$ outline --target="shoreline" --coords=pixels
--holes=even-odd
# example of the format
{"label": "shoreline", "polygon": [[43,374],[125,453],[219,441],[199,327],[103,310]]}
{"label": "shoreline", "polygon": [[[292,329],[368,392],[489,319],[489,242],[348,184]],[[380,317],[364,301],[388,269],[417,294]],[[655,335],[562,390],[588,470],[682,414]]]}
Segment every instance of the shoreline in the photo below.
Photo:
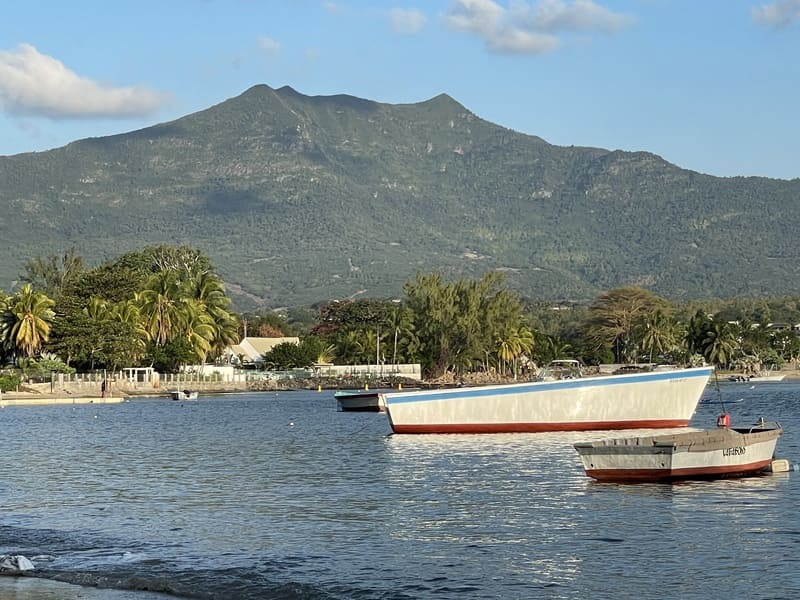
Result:
{"label": "shoreline", "polygon": [[[35,389],[0,393],[0,408],[16,406],[75,405],[100,404],[118,404],[138,399],[170,398],[171,391],[157,388],[149,389],[113,389],[111,396],[104,396],[99,392],[92,394],[82,389],[74,394],[66,389],[55,391],[40,391]],[[314,384],[307,386],[289,386],[275,385],[265,389],[260,386],[253,389],[244,389],[241,384],[227,386],[218,384],[204,389],[197,389],[200,398],[210,395],[241,393],[306,391],[333,392],[345,389],[362,389],[362,385],[331,385],[328,381],[327,385]],[[774,384],[779,383],[800,382],[800,370],[793,370],[774,373],[784,375],[783,381],[742,382],[747,383]],[[729,380],[729,376],[738,376],[742,374],[734,371],[717,371],[716,381],[720,383],[743,383]],[[443,382],[420,382],[409,382],[409,387],[443,387]],[[466,383],[469,387],[482,385],[503,383],[499,381],[481,382],[473,380]],[[712,377],[709,381],[709,385],[714,385],[716,379]],[[386,386],[376,386],[375,389]]]}
{"label": "shoreline", "polygon": [[0,575],[0,598],[7,600],[164,600],[172,598],[174,600],[176,596],[157,592],[128,590],[82,586],[45,578],[34,575],[17,576],[11,575]]}

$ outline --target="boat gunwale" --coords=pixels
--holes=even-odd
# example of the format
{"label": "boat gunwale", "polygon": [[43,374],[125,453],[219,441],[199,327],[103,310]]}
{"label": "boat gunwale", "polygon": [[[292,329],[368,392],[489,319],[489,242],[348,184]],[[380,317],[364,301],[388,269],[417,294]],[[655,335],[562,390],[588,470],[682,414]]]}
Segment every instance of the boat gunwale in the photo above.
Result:
{"label": "boat gunwale", "polygon": [[598,455],[620,455],[625,454],[636,455],[689,452],[709,452],[738,445],[746,446],[776,440],[782,435],[783,429],[779,426],[767,428],[761,427],[757,428],[737,427],[714,430],[696,430],[662,435],[610,438],[585,442],[574,443],[573,447],[581,456]]}
{"label": "boat gunwale", "polygon": [[387,404],[426,401],[473,398],[489,396],[501,396],[531,392],[541,392],[553,390],[576,389],[588,387],[615,385],[628,385],[645,382],[676,380],[699,377],[709,378],[713,372],[713,366],[682,369],[613,375],[601,375],[552,381],[540,381],[483,386],[470,386],[430,390],[418,390],[406,392],[381,393]]}

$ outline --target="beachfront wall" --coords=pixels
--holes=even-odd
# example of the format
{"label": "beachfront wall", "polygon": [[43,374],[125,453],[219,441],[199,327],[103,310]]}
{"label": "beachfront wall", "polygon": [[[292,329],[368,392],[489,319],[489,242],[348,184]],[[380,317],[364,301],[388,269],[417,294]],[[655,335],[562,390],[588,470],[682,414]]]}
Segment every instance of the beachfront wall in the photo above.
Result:
{"label": "beachfront wall", "polygon": [[410,364],[380,365],[318,365],[314,367],[315,375],[323,377],[348,379],[349,378],[367,378],[371,379],[402,378],[418,381],[422,381],[421,370],[421,365],[418,363],[408,363]]}
{"label": "beachfront wall", "polygon": [[202,392],[225,391],[244,391],[278,385],[278,382],[294,381],[298,382],[314,378],[340,380],[346,383],[388,380],[399,378],[417,381],[422,380],[420,363],[412,364],[386,365],[317,365],[312,369],[301,369],[283,371],[242,370],[229,365],[191,365],[184,368],[182,372],[174,374],[161,374],[148,367],[122,369],[117,372],[103,371],[73,374],[52,374],[49,382],[41,381],[37,382],[29,381],[23,384],[25,388],[43,394],[55,394],[63,392],[70,396],[103,397],[112,397],[117,393],[137,395],[160,395],[169,391],[188,388]]}

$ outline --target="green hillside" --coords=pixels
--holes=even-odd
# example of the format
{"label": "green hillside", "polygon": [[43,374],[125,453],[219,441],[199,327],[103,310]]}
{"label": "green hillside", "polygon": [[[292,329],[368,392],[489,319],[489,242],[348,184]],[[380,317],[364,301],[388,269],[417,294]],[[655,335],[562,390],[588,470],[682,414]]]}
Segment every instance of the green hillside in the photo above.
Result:
{"label": "green hillside", "polygon": [[795,233],[800,230],[800,180],[785,181],[760,178],[718,178],[680,169],[651,154],[556,146],[484,121],[444,94],[419,104],[387,105],[347,96],[307,97],[287,87],[274,90],[262,84],[231,100],[177,120],[126,134],[78,141],[53,151],[0,157],[0,235],[4,249],[0,269],[0,289],[8,290],[29,258],[57,253],[74,245],[89,264],[155,243],[188,243],[206,253],[218,268],[239,308],[306,304],[337,297],[398,295],[404,281],[417,272],[441,271],[448,277],[474,276],[491,269],[506,271],[508,284],[524,295],[545,299],[585,300],[602,290],[625,284],[641,285],[670,298],[796,293],[799,270]]}

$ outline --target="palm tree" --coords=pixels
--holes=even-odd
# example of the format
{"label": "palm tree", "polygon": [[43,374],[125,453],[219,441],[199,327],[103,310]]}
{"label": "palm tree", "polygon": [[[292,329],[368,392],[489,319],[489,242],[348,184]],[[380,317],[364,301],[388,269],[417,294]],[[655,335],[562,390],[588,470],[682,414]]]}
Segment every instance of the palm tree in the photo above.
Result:
{"label": "palm tree", "polygon": [[534,348],[535,340],[533,332],[526,326],[522,325],[516,330],[516,335],[519,352],[514,358],[514,377],[517,378],[517,371],[518,359],[524,355],[530,357]]}
{"label": "palm tree", "polygon": [[675,330],[672,320],[661,310],[657,310],[646,315],[641,319],[640,328],[641,346],[643,351],[649,355],[649,360],[652,364],[655,355],[661,355],[671,347],[674,343],[673,334]]}
{"label": "palm tree", "polygon": [[182,292],[177,278],[174,273],[167,271],[162,271],[153,275],[139,297],[141,303],[140,310],[149,339],[159,346],[164,346],[180,332],[184,315],[183,307],[181,302]]}
{"label": "palm tree", "polygon": [[339,336],[337,343],[337,354],[344,363],[355,363],[359,362],[364,352],[364,346],[361,333],[354,329],[346,332],[343,336]]}
{"label": "palm tree", "polygon": [[498,338],[496,347],[496,351],[504,373],[506,365],[510,363],[513,364],[513,373],[515,380],[517,375],[517,359],[523,354],[530,353],[534,345],[533,334],[527,326],[522,325],[509,331],[505,336]]}
{"label": "palm tree", "polygon": [[128,362],[133,362],[144,355],[148,336],[139,307],[144,303],[139,292],[133,294],[133,298],[119,302],[110,309],[110,318],[129,327],[133,334],[129,339],[127,358]]}
{"label": "palm tree", "polygon": [[336,356],[336,348],[334,344],[330,344],[323,347],[317,354],[315,361],[318,364],[332,364]]}
{"label": "palm tree", "polygon": [[735,330],[728,322],[712,322],[702,343],[703,355],[710,364],[723,366],[730,363],[738,347]]}
{"label": "palm tree", "polygon": [[54,301],[42,293],[34,291],[30,284],[25,284],[19,292],[6,301],[0,320],[0,337],[4,345],[25,356],[32,357],[39,351],[43,343],[49,339],[50,326],[54,317],[53,307]]}
{"label": "palm tree", "polygon": [[206,357],[212,348],[212,342],[215,336],[217,330],[211,317],[197,300],[188,300],[181,303],[184,313],[182,319],[182,323],[185,335],[194,353],[198,358],[201,364],[205,364]]}
{"label": "palm tree", "polygon": [[221,356],[225,349],[239,341],[239,319],[234,315],[228,313],[225,317],[219,318],[214,321],[214,335],[211,341],[211,353],[213,357]]}

